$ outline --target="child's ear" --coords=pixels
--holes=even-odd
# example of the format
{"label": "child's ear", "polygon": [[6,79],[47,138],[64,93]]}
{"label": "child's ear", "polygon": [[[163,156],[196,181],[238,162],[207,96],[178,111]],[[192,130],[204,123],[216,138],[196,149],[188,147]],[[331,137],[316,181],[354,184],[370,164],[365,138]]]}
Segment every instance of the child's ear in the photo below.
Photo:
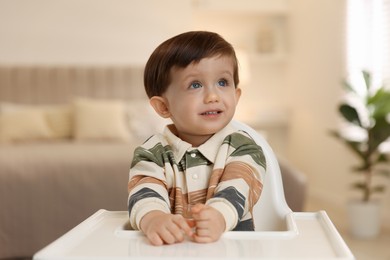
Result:
{"label": "child's ear", "polygon": [[164,98],[160,96],[152,96],[154,97],[150,98],[150,104],[159,115],[164,118],[168,118],[170,117],[170,113],[168,107],[167,100]]}
{"label": "child's ear", "polygon": [[241,89],[240,88],[236,88],[235,92],[236,98],[236,104],[238,104],[238,102],[241,96]]}

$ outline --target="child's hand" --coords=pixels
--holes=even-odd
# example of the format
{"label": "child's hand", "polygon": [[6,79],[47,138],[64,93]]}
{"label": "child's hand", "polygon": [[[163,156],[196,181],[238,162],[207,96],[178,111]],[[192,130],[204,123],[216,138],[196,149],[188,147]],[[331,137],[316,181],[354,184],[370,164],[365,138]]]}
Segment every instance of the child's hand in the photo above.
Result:
{"label": "child's hand", "polygon": [[225,220],[222,214],[217,210],[212,207],[202,204],[197,204],[191,208],[192,216],[195,222],[196,234],[193,235],[193,240],[200,243],[207,243],[217,241],[224,232],[225,230]]}
{"label": "child's hand", "polygon": [[192,237],[193,233],[191,228],[183,216],[179,215],[168,214],[161,211],[152,211],[148,213],[141,219],[140,226],[141,229],[152,244],[157,246],[165,244],[171,244],[184,241],[185,235]]}

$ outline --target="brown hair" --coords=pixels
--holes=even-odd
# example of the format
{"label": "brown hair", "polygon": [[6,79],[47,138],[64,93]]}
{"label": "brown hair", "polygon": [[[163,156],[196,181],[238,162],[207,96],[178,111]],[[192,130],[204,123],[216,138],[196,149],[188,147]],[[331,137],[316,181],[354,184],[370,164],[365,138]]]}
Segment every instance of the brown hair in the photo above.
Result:
{"label": "brown hair", "polygon": [[167,40],[158,46],[151,55],[145,67],[144,74],[144,82],[145,90],[149,98],[153,96],[160,96],[165,92],[171,81],[170,74],[172,67],[184,68],[193,62],[197,63],[202,59],[207,57],[220,56],[224,55],[232,57],[234,69],[234,82],[236,87],[239,83],[238,68],[238,63],[234,49],[231,44],[226,41],[219,35],[213,32],[201,31],[192,31],[183,33]]}

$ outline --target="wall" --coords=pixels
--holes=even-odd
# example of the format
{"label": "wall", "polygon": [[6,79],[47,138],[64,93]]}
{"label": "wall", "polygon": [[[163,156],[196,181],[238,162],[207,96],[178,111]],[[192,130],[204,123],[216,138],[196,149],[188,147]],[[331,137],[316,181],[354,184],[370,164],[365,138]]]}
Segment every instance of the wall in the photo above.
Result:
{"label": "wall", "polygon": [[341,146],[327,134],[328,130],[334,128],[337,123],[336,107],[341,88],[340,83],[344,73],[343,29],[344,25],[343,15],[344,11],[344,1],[334,0],[315,1],[305,0],[300,0],[296,4],[291,6],[291,45],[288,94],[289,102],[294,109],[291,120],[291,127],[289,149],[289,158],[308,175],[310,185],[309,190],[310,194],[324,197],[344,204],[349,177],[347,166],[351,159]]}
{"label": "wall", "polygon": [[[291,47],[287,94],[293,113],[291,120],[291,130],[289,138],[289,159],[307,174],[310,184],[309,195],[325,201],[334,208],[337,214],[345,215],[345,204],[348,199],[355,198],[361,198],[361,193],[351,190],[350,186],[357,178],[351,171],[351,166],[356,164],[356,158],[342,143],[329,136],[328,131],[335,128],[339,121],[339,116],[336,111],[338,102],[341,95],[341,81],[345,74],[345,43],[344,39],[345,31],[345,1],[335,0],[323,0],[319,1],[305,0],[292,1],[290,26],[291,32]],[[383,219],[390,219],[390,203],[383,203]],[[380,197],[390,201],[390,191]],[[385,221],[385,225],[390,226],[389,221]],[[342,225],[348,224],[344,221]]]}
{"label": "wall", "polygon": [[[190,23],[182,22],[189,18],[189,1],[163,0],[117,0],[113,1],[107,0],[68,0],[62,1],[40,0],[29,1],[21,0],[1,0],[0,5],[0,63],[83,64],[126,64],[130,62],[134,64],[144,64],[152,51],[161,41],[178,33],[189,29]],[[175,13],[173,6],[181,11]]]}

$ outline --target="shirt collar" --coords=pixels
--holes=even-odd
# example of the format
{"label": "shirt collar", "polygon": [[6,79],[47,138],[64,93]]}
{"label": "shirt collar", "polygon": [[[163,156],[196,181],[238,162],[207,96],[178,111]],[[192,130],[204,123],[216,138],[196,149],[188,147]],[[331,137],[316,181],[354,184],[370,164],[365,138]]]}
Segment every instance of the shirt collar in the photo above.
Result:
{"label": "shirt collar", "polygon": [[179,162],[186,152],[187,150],[191,149],[192,145],[191,144],[184,141],[179,138],[173,133],[171,129],[174,129],[173,125],[166,125],[163,131],[163,134],[167,140],[168,144],[171,146],[174,156],[176,162]]}
{"label": "shirt collar", "polygon": [[218,132],[214,134],[211,138],[204,143],[198,147],[192,147],[192,145],[182,140],[175,135],[172,131],[172,125],[169,125],[164,128],[163,133],[171,147],[173,151],[176,162],[179,162],[187,151],[190,151],[196,149],[205,157],[212,163],[214,163],[218,152],[226,136],[236,131],[236,129],[230,124],[229,124]]}

